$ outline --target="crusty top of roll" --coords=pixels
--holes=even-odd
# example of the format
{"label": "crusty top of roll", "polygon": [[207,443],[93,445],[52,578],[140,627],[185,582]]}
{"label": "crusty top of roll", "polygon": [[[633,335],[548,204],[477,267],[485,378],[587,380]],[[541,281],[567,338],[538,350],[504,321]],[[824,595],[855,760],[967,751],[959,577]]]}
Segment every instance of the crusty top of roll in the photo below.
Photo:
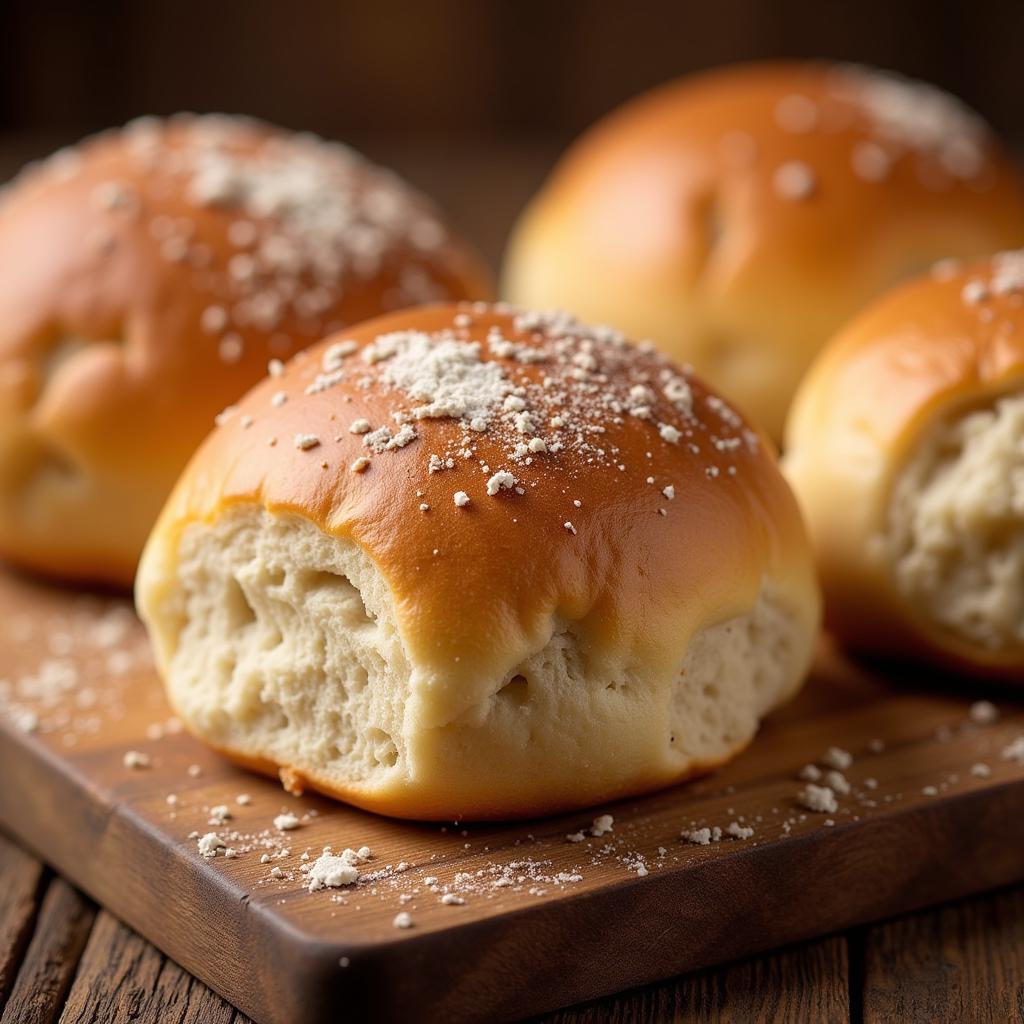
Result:
{"label": "crusty top of roll", "polygon": [[[385,310],[439,298],[476,298],[490,295],[488,275],[473,253],[450,234],[430,203],[393,175],[343,146],[236,117],[180,115],[164,120],[145,118],[61,152],[27,170],[0,194],[0,399],[13,445],[27,432],[61,452],[89,478],[96,468],[149,481],[149,524],[187,457],[210,428],[213,414],[264,375],[269,359],[284,358],[333,330]],[[73,552],[64,559],[64,574],[94,573],[130,580],[137,549],[116,567],[118,552],[95,552],[94,565],[76,567]]]}
{"label": "crusty top of roll", "polygon": [[514,302],[558,302],[657,341],[671,354],[688,359],[774,433],[780,433],[787,402],[813,352],[867,300],[946,255],[977,256],[1024,241],[1024,190],[1010,160],[985,123],[958,100],[933,87],[860,66],[811,62],[738,65],[683,79],[647,93],[605,117],[570,149],[525,215],[511,246],[505,287]]}
{"label": "crusty top of roll", "polygon": [[[871,547],[870,538],[884,536],[893,486],[902,470],[938,425],[994,402],[999,396],[1024,390],[1024,250],[1000,253],[986,261],[961,265],[949,260],[936,265],[932,273],[896,289],[861,313],[824,349],[805,378],[793,404],[786,432],[786,472],[810,510],[815,543],[827,591],[829,616],[866,647],[889,649],[890,624],[906,619],[906,600],[897,592],[884,551]],[[920,646],[941,651],[977,672],[986,664],[997,674],[1002,664],[1019,673],[1019,650],[985,651],[968,645],[919,617]],[[828,580],[843,581],[834,591],[828,589]],[[852,548],[848,538],[861,538]]]}
{"label": "crusty top of roll", "polygon": [[[678,671],[677,659],[694,631],[750,610],[767,576],[809,622],[817,615],[817,598],[800,517],[767,442],[706,386],[650,349],[636,349],[611,329],[585,327],[564,314],[522,313],[503,306],[465,304],[422,308],[370,321],[300,354],[231,409],[194,458],[161,516],[144,556],[140,581],[172,581],[179,535],[190,522],[214,520],[236,503],[251,503],[305,517],[330,534],[355,540],[373,559],[392,589],[402,634],[414,662],[445,694],[433,707],[441,721],[480,700],[478,685],[496,662],[525,657],[543,645],[552,613],[577,622],[585,651],[628,653],[658,672]],[[150,609],[161,599],[149,589]]]}
{"label": "crusty top of roll", "polygon": [[787,437],[811,437],[839,426],[898,457],[905,442],[913,442],[931,417],[969,409],[1019,385],[1024,377],[1024,254],[1023,250],[998,253],[989,260],[964,264],[944,260],[928,274],[891,292],[859,315],[829,345],[810,370],[793,406]]}
{"label": "crusty top of roll", "polygon": [[[985,122],[957,99],[931,86],[855,65],[793,62],[734,66],[668,84],[627,103],[586,133],[560,162],[544,199],[552,207],[572,196],[571,205],[599,202],[595,236],[614,228],[607,220],[619,218],[623,245],[638,237],[637,221],[650,229],[658,243],[643,239],[643,256],[648,262],[679,247],[683,282],[700,275],[710,290],[741,281],[755,269],[763,283],[775,265],[787,277],[804,276],[810,294],[815,279],[847,271],[865,252],[880,258],[879,277],[886,271],[886,236],[912,223],[925,247],[930,232],[929,213],[938,213],[946,224],[962,215],[967,234],[987,210],[993,221],[1012,216],[1024,222],[1024,197],[1010,161]],[[702,195],[721,204],[718,224],[695,225],[679,217],[682,195]],[[613,186],[621,192],[617,204],[608,203],[603,189]],[[718,229],[726,232],[721,240],[708,236]]]}

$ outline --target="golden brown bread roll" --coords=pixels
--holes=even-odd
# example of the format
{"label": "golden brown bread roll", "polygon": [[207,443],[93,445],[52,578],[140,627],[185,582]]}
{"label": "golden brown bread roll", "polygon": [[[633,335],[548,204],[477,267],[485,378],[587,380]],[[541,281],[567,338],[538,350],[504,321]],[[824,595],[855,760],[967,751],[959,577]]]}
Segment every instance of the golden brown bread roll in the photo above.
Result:
{"label": "golden brown bread roll", "polygon": [[489,297],[489,276],[464,244],[453,238],[430,205],[397,178],[339,145],[236,118],[182,115],[163,121],[147,118],[64,151],[19,177],[0,197],[0,552],[22,565],[63,577],[130,584],[143,542],[174,481],[219,411],[264,375],[270,359],[282,359],[339,327],[381,312],[431,299]]}
{"label": "golden brown bread roll", "polygon": [[785,63],[726,68],[668,84],[624,106],[586,133],[568,152],[521,220],[508,250],[503,291],[510,300],[533,306],[565,305],[585,317],[610,323],[638,338],[650,337],[673,358],[688,362],[779,440],[789,400],[813,355],[841,324],[878,293],[945,257],[979,256],[1024,243],[1024,192],[1020,178],[983,121],[956,100],[932,87],[861,67],[821,63]]}
{"label": "golden brown bread roll", "polygon": [[796,506],[766,443],[725,402],[659,355],[630,346],[614,330],[585,327],[563,314],[534,315],[478,303],[418,309],[369,322],[308,350],[245,397],[198,451],[158,521],[141,562],[136,594],[173,704],[190,730],[234,758],[375,811],[417,818],[493,818],[544,813],[635,793],[681,779],[727,760],[751,739],[760,717],[796,690],[808,666],[820,610],[811,560]]}
{"label": "golden brown bread roll", "polygon": [[841,331],[816,360],[796,396],[787,429],[786,471],[803,507],[817,556],[830,626],[846,643],[870,651],[927,658],[944,667],[1020,680],[1024,668],[1024,252],[1006,252],[984,263],[958,268],[948,263],[876,302]]}

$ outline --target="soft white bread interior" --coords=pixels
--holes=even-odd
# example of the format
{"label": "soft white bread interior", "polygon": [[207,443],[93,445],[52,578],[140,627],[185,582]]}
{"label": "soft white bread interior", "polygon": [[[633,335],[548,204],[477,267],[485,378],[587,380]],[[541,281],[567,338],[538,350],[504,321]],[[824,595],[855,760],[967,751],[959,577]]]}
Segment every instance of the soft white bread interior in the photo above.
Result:
{"label": "soft white bread interior", "polygon": [[789,402],[813,355],[850,316],[881,292],[944,257],[977,257],[1024,243],[1024,186],[1011,160],[982,120],[953,97],[925,84],[852,65],[807,62],[733,66],[674,82],[630,102],[590,129],[564,156],[517,226],[508,250],[503,285],[506,298],[529,306],[561,304],[641,338],[652,338],[670,357],[687,362],[779,440]]}
{"label": "soft white bread interior", "polygon": [[433,299],[486,298],[491,293],[488,275],[472,251],[448,230],[430,203],[395,176],[340,145],[240,118],[182,115],[163,120],[148,118],[85,141],[26,171],[0,193],[0,554],[21,565],[60,577],[130,585],[144,540],[182,468],[221,410],[266,374],[268,366],[345,325],[393,309]]}
{"label": "soft white bread interior", "polygon": [[832,630],[855,646],[884,653],[922,656],[950,669],[1019,679],[1024,668],[1024,343],[1024,253],[1009,252],[978,265],[956,269],[948,265],[882,299],[845,328],[819,358],[797,395],[787,434],[786,471],[803,506],[817,552]]}
{"label": "soft white bread interior", "polygon": [[587,328],[562,315],[547,317],[466,305],[420,309],[361,326],[314,349],[250,393],[198,452],[161,517],[142,559],[136,595],[174,705],[192,732],[240,761],[379,812],[425,819],[525,816],[586,805],[664,785],[726,761],[752,738],[761,717],[796,690],[808,669],[820,608],[799,513],[765,442],[722,400],[653,352],[636,350],[612,331]]}

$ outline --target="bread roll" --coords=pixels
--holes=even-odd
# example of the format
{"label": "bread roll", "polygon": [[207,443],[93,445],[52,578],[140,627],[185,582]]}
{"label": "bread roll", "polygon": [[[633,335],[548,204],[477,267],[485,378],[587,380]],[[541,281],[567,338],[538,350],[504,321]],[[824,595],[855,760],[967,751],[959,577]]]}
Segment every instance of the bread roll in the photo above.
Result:
{"label": "bread roll", "polygon": [[788,426],[786,470],[804,510],[816,550],[830,626],[845,642],[867,651],[921,657],[949,669],[1020,680],[1024,674],[1024,256],[1024,252],[1006,252],[983,263],[957,269],[948,263],[877,302],[848,325],[819,356],[797,394]]}
{"label": "bread roll", "polygon": [[687,361],[779,441],[789,401],[804,370],[822,344],[868,300],[944,256],[972,257],[1024,244],[1024,192],[1020,178],[984,123],[956,100],[929,86],[860,67],[819,62],[736,66],[675,82],[633,101],[591,129],[566,155],[521,219],[507,254],[504,289],[510,300],[536,306],[563,305],[641,338],[650,337],[675,359]]}
{"label": "bread roll", "polygon": [[437,298],[488,297],[489,278],[474,255],[444,227],[431,205],[396,178],[344,147],[238,118],[179,116],[165,121],[145,119],[63,151],[23,175],[0,197],[0,553],[19,564],[62,577],[130,585],[142,545],[176,477],[220,410],[265,375],[269,360],[282,359],[339,327],[399,307]]}
{"label": "bread roll", "polygon": [[808,667],[819,611],[810,556],[797,508],[767,445],[725,402],[662,357],[630,346],[615,331],[581,325],[565,315],[517,313],[507,308],[465,304],[424,308],[372,321],[312,348],[251,391],[198,451],[158,521],[141,562],[136,597],[172,701],[190,731],[243,763],[279,772],[290,787],[310,787],[378,812],[423,819],[497,818],[534,815],[641,792],[706,770],[730,758],[752,738],[759,718],[796,690]]}

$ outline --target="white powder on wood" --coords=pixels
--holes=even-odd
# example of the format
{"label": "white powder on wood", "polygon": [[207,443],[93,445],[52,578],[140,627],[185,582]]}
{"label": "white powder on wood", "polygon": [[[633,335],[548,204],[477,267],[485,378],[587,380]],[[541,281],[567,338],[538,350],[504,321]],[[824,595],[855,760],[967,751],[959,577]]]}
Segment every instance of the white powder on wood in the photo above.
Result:
{"label": "white powder on wood", "polygon": [[797,801],[807,809],[817,813],[834,813],[838,808],[834,793],[829,787],[809,784],[798,794]]}

